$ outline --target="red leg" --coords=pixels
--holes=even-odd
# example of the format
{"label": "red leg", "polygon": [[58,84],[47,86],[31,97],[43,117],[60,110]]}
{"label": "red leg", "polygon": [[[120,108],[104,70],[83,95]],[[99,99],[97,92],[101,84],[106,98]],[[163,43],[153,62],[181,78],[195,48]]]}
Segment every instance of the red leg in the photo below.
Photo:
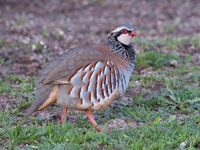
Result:
{"label": "red leg", "polygon": [[63,109],[62,116],[60,122],[62,125],[63,120],[66,116],[67,108],[65,106]]}
{"label": "red leg", "polygon": [[86,114],[87,115],[89,119],[92,124],[97,130],[99,132],[102,130],[99,126],[98,128],[96,121],[95,121],[91,112],[87,111]]}

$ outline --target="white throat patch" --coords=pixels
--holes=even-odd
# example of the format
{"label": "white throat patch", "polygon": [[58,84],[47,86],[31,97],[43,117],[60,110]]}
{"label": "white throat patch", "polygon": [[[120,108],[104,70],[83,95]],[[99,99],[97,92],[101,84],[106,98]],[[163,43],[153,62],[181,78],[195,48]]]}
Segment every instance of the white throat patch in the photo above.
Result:
{"label": "white throat patch", "polygon": [[118,38],[117,36],[118,41],[126,45],[129,45],[132,39],[131,35],[130,37],[129,34],[121,34]]}

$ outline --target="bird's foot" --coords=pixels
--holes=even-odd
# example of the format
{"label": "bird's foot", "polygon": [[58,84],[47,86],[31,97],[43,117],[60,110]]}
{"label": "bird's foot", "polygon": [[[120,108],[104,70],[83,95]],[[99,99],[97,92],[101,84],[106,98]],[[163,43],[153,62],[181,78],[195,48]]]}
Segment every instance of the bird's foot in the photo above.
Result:
{"label": "bird's foot", "polygon": [[63,120],[66,116],[67,108],[65,108],[67,107],[63,108],[62,116],[60,122],[61,125],[63,122]]}
{"label": "bird's foot", "polygon": [[92,113],[89,111],[87,111],[86,114],[88,117],[93,126],[97,129],[98,132],[101,132],[102,130],[102,128],[98,127],[96,122],[93,117]]}

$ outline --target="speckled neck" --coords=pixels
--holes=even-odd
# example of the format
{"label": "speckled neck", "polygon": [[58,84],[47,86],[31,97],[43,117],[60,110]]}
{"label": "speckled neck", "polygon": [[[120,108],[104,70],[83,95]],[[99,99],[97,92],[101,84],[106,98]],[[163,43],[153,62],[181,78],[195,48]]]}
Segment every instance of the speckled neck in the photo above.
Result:
{"label": "speckled neck", "polygon": [[125,45],[121,43],[117,40],[116,39],[113,35],[112,37],[112,34],[108,36],[107,42],[112,51],[118,55],[122,56],[124,58],[128,61],[131,68],[133,68],[136,62],[136,54],[134,49],[131,44],[129,45]]}

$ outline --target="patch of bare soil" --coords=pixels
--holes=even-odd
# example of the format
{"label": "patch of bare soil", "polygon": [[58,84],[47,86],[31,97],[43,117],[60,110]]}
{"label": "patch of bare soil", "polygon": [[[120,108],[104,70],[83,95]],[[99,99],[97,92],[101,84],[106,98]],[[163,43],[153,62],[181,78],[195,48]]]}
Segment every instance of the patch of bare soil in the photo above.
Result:
{"label": "patch of bare soil", "polygon": [[0,95],[0,110],[2,111],[6,109],[6,108],[13,107],[15,106],[17,99],[16,99],[11,96],[4,96]]}
{"label": "patch of bare soil", "polygon": [[[181,0],[159,1],[154,0],[150,1],[144,1],[133,0],[124,2],[123,0],[114,0],[92,1],[88,0],[80,1],[63,0],[51,1],[43,0],[45,1],[29,1],[23,0],[19,2],[16,0],[8,0],[4,1],[0,1],[0,36],[5,44],[0,49],[0,56],[11,62],[0,66],[0,68],[5,73],[9,72],[20,73],[30,75],[37,75],[49,56],[51,58],[63,53],[68,49],[75,46],[84,44],[105,42],[107,34],[113,26],[125,23],[130,23],[134,25],[136,30],[141,37],[153,37],[157,39],[164,35],[192,35],[200,32],[200,15],[199,11],[200,5],[198,0],[191,0],[185,1]],[[166,28],[171,24],[175,24],[174,30],[169,33],[166,32]],[[39,46],[40,42],[48,47]],[[192,53],[198,53],[198,51],[194,52]],[[13,44],[14,42],[19,44]]]}
{"label": "patch of bare soil", "polygon": [[121,119],[111,119],[110,121],[109,119],[108,127],[109,129],[116,128],[121,128],[122,129],[128,127],[128,126],[133,127],[137,127],[143,124],[139,123],[138,123],[134,121],[128,121]]}

